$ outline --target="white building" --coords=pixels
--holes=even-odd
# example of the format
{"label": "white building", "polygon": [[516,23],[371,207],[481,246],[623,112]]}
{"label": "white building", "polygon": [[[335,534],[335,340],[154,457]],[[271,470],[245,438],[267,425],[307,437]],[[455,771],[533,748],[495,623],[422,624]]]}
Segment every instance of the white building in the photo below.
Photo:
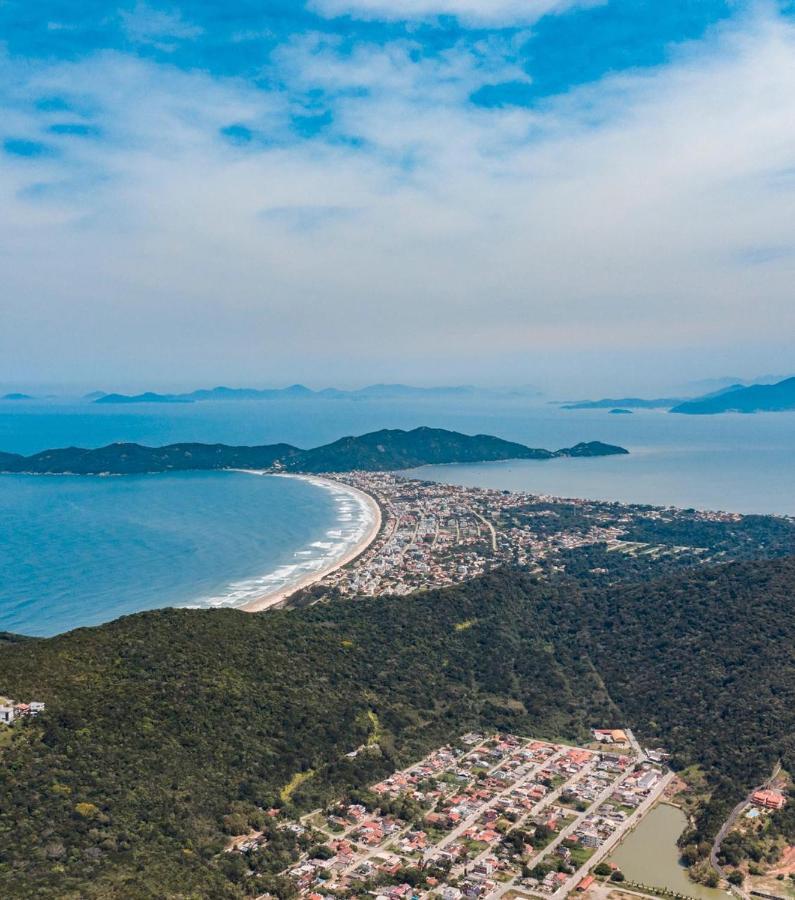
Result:
{"label": "white building", "polygon": [[0,697],[0,723],[5,724],[9,724],[14,720],[15,714],[13,701],[4,697]]}

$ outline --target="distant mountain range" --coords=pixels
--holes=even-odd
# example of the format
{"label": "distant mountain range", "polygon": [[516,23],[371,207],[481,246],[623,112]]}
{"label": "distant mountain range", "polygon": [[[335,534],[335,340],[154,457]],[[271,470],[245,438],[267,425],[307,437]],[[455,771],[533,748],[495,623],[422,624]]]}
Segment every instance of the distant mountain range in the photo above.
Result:
{"label": "distant mountain range", "polygon": [[513,459],[550,459],[560,457],[594,457],[629,453],[624,448],[594,441],[555,451],[533,448],[487,435],[471,436],[446,430],[421,427],[411,431],[383,430],[356,437],[346,437],[324,446],[305,451],[284,443],[257,447],[236,447],[219,444],[184,443],[155,448],[129,443],[118,443],[97,449],[65,448],[45,451],[26,457],[16,454],[0,453],[0,472],[48,474],[128,474],[173,471],[235,469],[270,469],[299,473],[337,472],[356,469],[372,471],[405,469],[430,464],[495,461]]}
{"label": "distant mountain range", "polygon": [[795,377],[790,377],[774,384],[745,386],[735,385],[713,394],[682,402],[672,408],[670,412],[695,415],[706,415],[733,412],[745,413],[790,411],[795,409]]}
{"label": "distant mountain range", "polygon": [[469,386],[435,387],[417,387],[400,384],[377,384],[354,390],[327,388],[315,391],[299,383],[282,389],[231,388],[222,386],[209,389],[201,389],[186,393],[166,394],[150,392],[134,395],[114,393],[104,394],[97,392],[85,398],[99,404],[176,403],[188,403],[208,401],[261,400],[319,398],[324,399],[337,399],[451,397],[467,396],[476,392],[476,388]]}
{"label": "distant mountain range", "polygon": [[766,411],[782,411],[795,410],[795,377],[790,377],[773,384],[733,384],[696,398],[663,398],[653,399],[631,398],[586,400],[561,404],[563,410],[605,409],[610,411],[640,409],[667,409],[671,412],[695,415],[717,414],[728,412],[754,413]]}
{"label": "distant mountain range", "polygon": [[586,400],[567,403],[561,405],[561,409],[570,410],[601,409],[612,410],[616,408],[627,409],[645,409],[668,408],[682,402],[682,398],[663,398],[653,399],[631,398],[606,398],[598,400]]}

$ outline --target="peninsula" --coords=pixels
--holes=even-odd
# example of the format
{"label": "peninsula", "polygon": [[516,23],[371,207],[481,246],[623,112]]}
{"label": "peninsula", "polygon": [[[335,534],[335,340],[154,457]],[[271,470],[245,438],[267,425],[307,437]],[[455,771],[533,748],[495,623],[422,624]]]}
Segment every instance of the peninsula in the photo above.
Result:
{"label": "peninsula", "polygon": [[710,395],[683,402],[673,407],[670,411],[674,413],[697,415],[707,415],[731,412],[746,413],[769,412],[778,412],[795,410],[795,377],[791,377],[773,384],[736,385],[726,390]]}
{"label": "peninsula", "polygon": [[422,427],[407,431],[397,429],[377,431],[356,437],[348,437],[307,451],[285,443],[251,447],[219,444],[183,443],[154,448],[132,443],[115,443],[98,449],[68,448],[48,450],[29,456],[0,452],[0,472],[34,474],[138,474],[177,471],[239,469],[269,470],[299,473],[329,473],[356,470],[377,471],[406,469],[431,464],[466,463],[522,459],[545,460],[562,457],[589,457],[628,454],[624,448],[596,441],[582,443],[555,451],[534,448],[488,435],[467,435],[449,430]]}

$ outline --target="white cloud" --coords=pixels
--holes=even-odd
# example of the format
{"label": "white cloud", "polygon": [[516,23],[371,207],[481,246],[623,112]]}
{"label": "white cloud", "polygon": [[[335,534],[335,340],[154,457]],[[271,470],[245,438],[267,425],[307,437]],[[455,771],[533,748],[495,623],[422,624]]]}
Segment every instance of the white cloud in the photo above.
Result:
{"label": "white cloud", "polygon": [[599,5],[607,0],[398,0],[312,0],[310,6],[322,15],[330,17],[349,15],[357,18],[384,21],[406,21],[435,18],[441,16],[453,16],[463,22],[478,26],[500,26],[516,24],[531,24],[550,14],[558,14],[573,8]]}
{"label": "white cloud", "polygon": [[[615,77],[546,106],[543,110],[482,110],[466,103],[467,94],[501,67],[498,48],[459,47],[440,59],[420,59],[403,43],[346,54],[332,43],[307,39],[284,48],[277,63],[287,86],[271,92],[111,54],[76,63],[20,69],[7,59],[0,72],[8,92],[3,130],[52,142],[60,154],[36,161],[5,158],[0,171],[0,281],[3,285],[0,376],[57,378],[64,369],[100,382],[103,372],[150,373],[153,383],[179,370],[184,379],[268,380],[298,370],[328,383],[333,359],[359,371],[392,359],[406,380],[420,381],[430,366],[467,362],[473,382],[480,371],[506,381],[531,378],[537,360],[558,354],[569,367],[584,355],[616,361],[616,355],[736,348],[735,366],[751,347],[775,347],[795,331],[792,291],[795,259],[795,30],[783,20],[767,18],[725,33],[707,48],[692,47],[673,64],[645,74]],[[53,113],[30,113],[30,100],[55,95],[86,97],[104,140],[46,136]],[[290,132],[290,119],[312,87],[329,92],[335,119],[324,137],[303,141]],[[229,123],[242,123],[257,136],[248,146],[230,144],[218,132]]]}
{"label": "white cloud", "polygon": [[162,50],[169,51],[175,49],[179,41],[195,39],[203,33],[203,29],[184,20],[178,9],[171,12],[151,7],[143,2],[139,2],[131,9],[123,10],[119,13],[125,33],[134,43],[152,45]]}

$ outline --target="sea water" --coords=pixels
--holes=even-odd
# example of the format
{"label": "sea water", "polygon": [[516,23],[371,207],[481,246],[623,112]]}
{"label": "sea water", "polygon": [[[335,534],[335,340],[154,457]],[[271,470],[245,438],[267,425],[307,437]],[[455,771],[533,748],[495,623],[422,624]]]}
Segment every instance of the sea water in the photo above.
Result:
{"label": "sea water", "polygon": [[345,555],[370,527],[369,510],[357,497],[341,488],[328,488],[296,478],[222,472],[103,477],[0,475],[0,630],[33,635],[50,635],[81,626],[101,623],[132,612],[172,605],[208,607],[237,606],[291,584]]}
{"label": "sea water", "polygon": [[[255,444],[283,441],[306,447],[381,428],[443,427],[470,433],[487,433],[551,450],[597,439],[629,448],[631,456],[432,467],[406,474],[456,483],[549,494],[758,513],[795,514],[795,413],[687,417],[654,410],[619,417],[604,411],[566,411],[531,398],[474,396],[466,398],[242,401],[169,405],[147,404],[120,407],[70,402],[0,402],[0,450],[25,453],[66,445],[94,447],[116,441],[136,441],[151,445],[187,440]],[[103,478],[0,476],[0,629],[43,635],[104,621],[125,613],[169,604],[234,605],[298,580],[309,571],[342,554],[361,531],[365,510],[355,504],[341,512],[354,518],[340,522],[340,499],[309,482],[227,473],[188,473],[181,475]]]}

